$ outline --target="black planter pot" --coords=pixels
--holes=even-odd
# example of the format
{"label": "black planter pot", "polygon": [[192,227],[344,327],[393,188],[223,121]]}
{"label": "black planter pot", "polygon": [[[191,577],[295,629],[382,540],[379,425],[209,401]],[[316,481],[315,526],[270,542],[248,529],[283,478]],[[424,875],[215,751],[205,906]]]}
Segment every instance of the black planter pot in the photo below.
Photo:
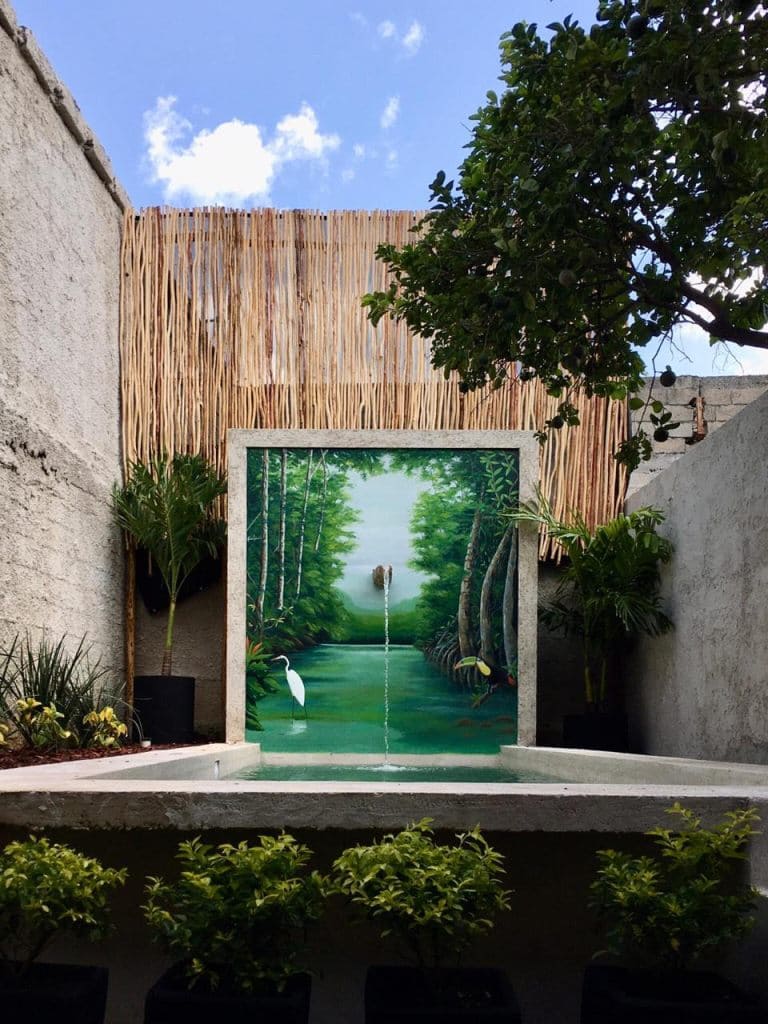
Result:
{"label": "black planter pot", "polygon": [[282,992],[246,993],[235,991],[223,984],[213,991],[199,984],[190,989],[183,964],[176,964],[159,979],[146,995],[144,1024],[214,1024],[218,1021],[224,1024],[308,1024],[311,987],[311,977],[306,974],[297,974],[290,978]]}
{"label": "black planter pot", "polygon": [[505,973],[501,970],[481,968],[437,968],[423,969],[405,966],[373,966],[368,969],[365,990],[365,1024],[404,1024],[418,1021],[428,1024],[468,1024],[487,1021],[499,1024],[518,1024],[521,1019],[516,998]]}
{"label": "black planter pot", "polygon": [[144,738],[151,739],[154,744],[191,743],[194,737],[194,707],[195,679],[190,676],[134,676],[134,710]]}
{"label": "black planter pot", "polygon": [[627,715],[622,712],[604,712],[596,711],[575,715],[566,715],[563,720],[563,746],[570,748],[611,751],[612,752],[629,752]]}
{"label": "black planter pot", "polygon": [[39,1024],[104,1024],[108,979],[108,970],[102,967],[61,964],[33,963],[21,978],[0,972],[0,1015],[4,1021],[13,1022],[20,1021]]}
{"label": "black planter pot", "polygon": [[652,971],[604,965],[591,965],[585,971],[582,998],[581,1024],[648,1024],[765,1024],[768,1018],[760,1003],[717,974],[701,971]]}

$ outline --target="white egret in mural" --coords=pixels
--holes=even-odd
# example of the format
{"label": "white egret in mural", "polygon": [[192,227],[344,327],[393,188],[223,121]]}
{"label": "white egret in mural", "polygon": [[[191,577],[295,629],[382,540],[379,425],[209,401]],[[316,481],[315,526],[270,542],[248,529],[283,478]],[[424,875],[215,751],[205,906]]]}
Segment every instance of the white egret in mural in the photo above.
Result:
{"label": "white egret in mural", "polygon": [[305,694],[305,687],[302,679],[298,672],[290,668],[290,663],[288,658],[282,654],[272,659],[273,661],[277,661],[281,660],[285,662],[285,671],[286,679],[292,698],[292,719],[294,718],[295,712],[295,704],[298,703],[304,710],[304,714],[306,719]]}

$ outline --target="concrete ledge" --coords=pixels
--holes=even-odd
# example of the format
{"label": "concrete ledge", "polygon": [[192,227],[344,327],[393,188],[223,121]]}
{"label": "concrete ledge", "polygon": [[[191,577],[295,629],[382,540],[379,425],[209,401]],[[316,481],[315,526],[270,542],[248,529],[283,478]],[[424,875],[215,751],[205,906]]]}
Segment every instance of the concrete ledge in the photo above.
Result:
{"label": "concrete ledge", "polygon": [[768,766],[659,756],[637,755],[573,749],[539,747],[534,749],[513,746],[501,747],[501,762],[510,769],[536,770],[545,775],[571,782],[602,783],[611,785],[688,784],[695,786],[747,786],[760,788],[768,786]]}
{"label": "concrete ledge", "polygon": [[0,26],[14,41],[36,78],[43,92],[48,96],[62,121],[95,172],[121,211],[133,208],[129,196],[116,178],[107,154],[84,119],[76,102],[70,91],[59,79],[53,67],[29,28],[18,25],[14,11],[8,0],[0,0]]}
{"label": "concrete ledge", "polygon": [[[213,777],[216,769],[223,774],[262,757],[255,744],[213,744],[207,747],[154,752],[104,760],[0,772],[0,825],[34,829],[55,828],[114,830],[300,829],[323,830],[398,829],[427,815],[438,829],[463,829],[477,825],[490,832],[570,832],[641,833],[662,820],[666,808],[679,799],[707,820],[717,819],[727,810],[753,805],[768,814],[768,785],[631,784],[527,783],[298,782],[219,780]],[[586,752],[503,748],[502,757],[507,763],[515,759],[542,770],[554,763],[557,752],[574,762],[594,760],[593,773],[607,757]],[[190,778],[190,773],[211,772],[208,778]],[[607,755],[608,760],[622,759],[622,755]],[[676,759],[660,758],[647,760],[672,762]]]}

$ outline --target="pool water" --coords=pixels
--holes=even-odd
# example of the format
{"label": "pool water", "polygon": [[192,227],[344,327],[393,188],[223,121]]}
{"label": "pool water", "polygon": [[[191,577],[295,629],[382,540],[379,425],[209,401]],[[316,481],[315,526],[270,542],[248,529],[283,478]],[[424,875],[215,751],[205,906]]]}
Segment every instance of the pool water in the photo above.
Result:
{"label": "pool water", "polygon": [[[263,731],[248,731],[246,739],[259,743],[264,751],[297,752],[384,752],[384,645],[333,645],[327,644],[291,654],[291,668],[299,672],[305,684],[307,720],[297,705],[294,710],[282,668],[273,674],[280,691],[264,698],[257,706]],[[499,688],[480,708],[472,709],[471,694],[443,675],[415,647],[394,645],[390,649],[389,686],[390,702],[389,753],[439,753],[496,754],[501,745],[515,744],[517,737],[517,695],[512,687]]]}
{"label": "pool water", "polygon": [[403,766],[387,764],[375,765],[270,765],[266,764],[241,770],[225,777],[229,779],[240,779],[254,781],[312,781],[335,782],[383,782],[390,783],[413,782],[440,783],[504,783],[509,784],[554,782],[559,780],[528,770],[509,770],[499,767],[451,766]]}

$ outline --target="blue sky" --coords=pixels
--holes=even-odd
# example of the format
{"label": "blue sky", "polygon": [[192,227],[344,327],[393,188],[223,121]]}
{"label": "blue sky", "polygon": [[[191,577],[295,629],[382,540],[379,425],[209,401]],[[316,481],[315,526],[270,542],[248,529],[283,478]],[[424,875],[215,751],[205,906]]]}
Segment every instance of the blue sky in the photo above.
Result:
{"label": "blue sky", "polygon": [[[520,19],[544,25],[572,13],[584,24],[592,24],[596,0],[486,0],[482,3],[384,0],[380,2],[222,0],[217,4],[193,0],[15,0],[18,21],[31,28],[111,158],[117,175],[137,207],[167,203],[181,206],[207,204],[330,209],[425,208],[429,184],[438,170],[455,171],[469,136],[469,116],[498,82],[498,37]],[[663,357],[680,372],[741,372],[737,365],[713,354],[694,328],[683,341],[693,363],[672,355]],[[744,372],[768,370],[761,352],[742,355]]]}

